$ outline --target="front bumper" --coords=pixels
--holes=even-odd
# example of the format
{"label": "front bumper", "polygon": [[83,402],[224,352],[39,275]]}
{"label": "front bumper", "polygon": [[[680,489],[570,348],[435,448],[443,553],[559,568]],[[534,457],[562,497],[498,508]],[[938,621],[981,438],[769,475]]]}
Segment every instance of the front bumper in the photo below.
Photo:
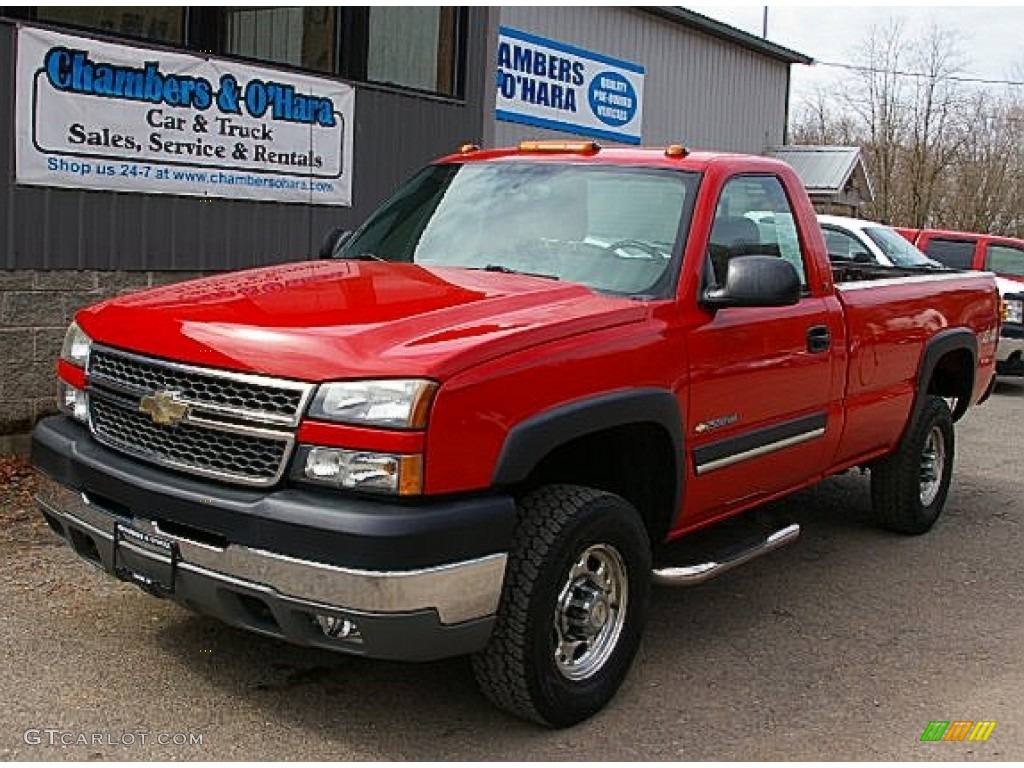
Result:
{"label": "front bumper", "polygon": [[[244,490],[185,477],[128,459],[97,444],[82,427],[63,416],[40,421],[33,436],[33,462],[44,476],[37,500],[49,525],[85,559],[109,573],[230,624],[295,642],[379,658],[425,660],[473,652],[485,645],[494,622],[515,513],[511,498],[496,497],[407,506],[302,489]],[[325,617],[348,620],[357,630],[342,637],[331,637],[320,628]]]}
{"label": "front bumper", "polygon": [[997,363],[997,372],[1001,375],[1024,375],[1024,326],[1018,323],[1005,323],[1002,329],[998,343],[996,359]]}

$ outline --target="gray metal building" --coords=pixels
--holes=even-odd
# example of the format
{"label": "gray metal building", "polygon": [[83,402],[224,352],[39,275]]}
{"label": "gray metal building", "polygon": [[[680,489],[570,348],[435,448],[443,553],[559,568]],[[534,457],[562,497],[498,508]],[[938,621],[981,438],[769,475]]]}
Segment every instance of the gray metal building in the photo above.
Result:
{"label": "gray metal building", "polygon": [[[643,65],[645,72],[642,144],[655,145],[679,142],[693,148],[762,154],[770,147],[786,143],[791,64],[811,64],[809,58],[682,8],[516,6],[496,8],[496,26],[514,28]],[[491,119],[485,124],[487,145],[504,146],[533,137],[565,137],[568,133]]]}
{"label": "gray metal building", "polygon": [[[791,64],[811,62],[806,57],[683,9],[596,7],[232,8],[138,7],[0,7],[0,347],[6,364],[0,372],[0,450],[21,447],[25,441],[3,436],[27,432],[34,420],[53,409],[52,372],[63,331],[77,308],[116,293],[210,272],[306,258],[315,252],[324,233],[334,227],[354,227],[414,170],[465,142],[505,146],[526,138],[595,136],[613,142],[621,129],[628,143],[661,144],[679,141],[691,147],[757,153],[784,143]],[[222,72],[237,68],[262,81],[293,78],[348,90],[353,100],[343,140],[352,156],[344,175],[352,188],[343,205],[291,198],[212,187],[177,193],[137,179],[106,185],[95,175],[78,184],[69,172],[49,183],[46,173],[65,166],[65,152],[51,152],[42,137],[53,120],[73,121],[62,110],[79,107],[103,117],[145,108],[144,67],[177,57]],[[551,59],[594,61],[607,68],[605,85],[621,86],[638,111],[608,118],[614,126],[631,117],[635,126],[593,133],[587,127],[557,126],[535,118],[510,118],[502,103],[500,46],[508,40],[532,40],[547,53],[547,70],[528,87],[568,91],[576,71]],[[122,168],[147,174],[161,163],[147,163],[151,147],[105,133],[70,127],[64,138],[77,146],[101,144],[86,162],[99,171],[113,152]],[[120,80],[102,83],[103,54],[137,58],[137,65],[110,66]],[[160,94],[163,121],[178,112],[185,92],[175,87]],[[582,113],[609,96],[580,88],[572,107]],[[58,50],[56,58],[27,64],[28,42]],[[253,184],[280,171],[251,167],[232,177]],[[57,111],[44,114],[34,100],[46,89]],[[139,153],[140,162],[125,163],[121,141]],[[192,116],[212,106],[193,95]],[[85,52],[74,67],[94,67],[85,76],[71,66],[75,51]],[[26,156],[37,164],[34,177],[26,171]],[[201,151],[204,137],[185,143]],[[527,60],[534,76],[542,59]],[[138,93],[131,93],[131,78],[138,76]],[[189,81],[187,65],[176,77]]]}

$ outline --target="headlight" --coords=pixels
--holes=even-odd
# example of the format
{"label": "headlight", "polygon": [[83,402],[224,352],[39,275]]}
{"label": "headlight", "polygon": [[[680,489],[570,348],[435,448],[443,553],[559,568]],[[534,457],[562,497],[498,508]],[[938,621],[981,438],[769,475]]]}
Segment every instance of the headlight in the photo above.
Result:
{"label": "headlight", "polygon": [[1005,322],[1020,323],[1024,322],[1024,301],[1017,299],[1007,299],[1005,302]]}
{"label": "headlight", "polygon": [[382,492],[404,495],[418,494],[422,492],[422,458],[419,454],[401,455],[323,447],[304,447],[300,455],[297,469],[303,480],[338,488]]}
{"label": "headlight", "polygon": [[84,369],[87,365],[91,346],[91,340],[76,323],[72,322],[66,333],[61,352],[61,358],[71,364]]}
{"label": "headlight", "polygon": [[320,386],[310,407],[309,414],[310,418],[336,422],[391,428],[422,428],[426,425],[427,417],[437,386],[435,382],[422,379],[390,380],[373,380],[327,383]]}

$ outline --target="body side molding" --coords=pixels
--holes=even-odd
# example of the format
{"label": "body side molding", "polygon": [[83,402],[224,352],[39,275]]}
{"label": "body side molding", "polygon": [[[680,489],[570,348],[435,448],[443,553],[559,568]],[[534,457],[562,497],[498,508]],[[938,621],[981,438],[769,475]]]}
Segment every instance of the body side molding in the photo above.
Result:
{"label": "body side molding", "polygon": [[827,414],[822,412],[751,431],[711,443],[694,450],[694,469],[698,476],[714,470],[726,467],[804,442],[824,436],[827,420]]}

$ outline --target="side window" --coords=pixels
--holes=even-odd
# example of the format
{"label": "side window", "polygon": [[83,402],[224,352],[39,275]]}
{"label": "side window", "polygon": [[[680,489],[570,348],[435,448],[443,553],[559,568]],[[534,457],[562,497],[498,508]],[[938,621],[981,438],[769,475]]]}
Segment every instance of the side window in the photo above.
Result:
{"label": "side window", "polygon": [[805,288],[807,284],[803,258],[793,213],[780,181],[775,176],[738,176],[728,181],[723,188],[717,207],[708,248],[710,267],[709,283],[720,285],[724,283],[729,261],[733,257],[754,254],[776,255],[789,261],[796,269]]}
{"label": "side window", "polygon": [[1024,277],[1024,249],[1014,246],[998,244],[991,244],[986,248],[985,269],[999,274],[1020,277]]}
{"label": "side window", "polygon": [[946,266],[956,269],[972,269],[975,241],[963,240],[955,240],[940,238],[932,238],[926,246],[926,254]]}

